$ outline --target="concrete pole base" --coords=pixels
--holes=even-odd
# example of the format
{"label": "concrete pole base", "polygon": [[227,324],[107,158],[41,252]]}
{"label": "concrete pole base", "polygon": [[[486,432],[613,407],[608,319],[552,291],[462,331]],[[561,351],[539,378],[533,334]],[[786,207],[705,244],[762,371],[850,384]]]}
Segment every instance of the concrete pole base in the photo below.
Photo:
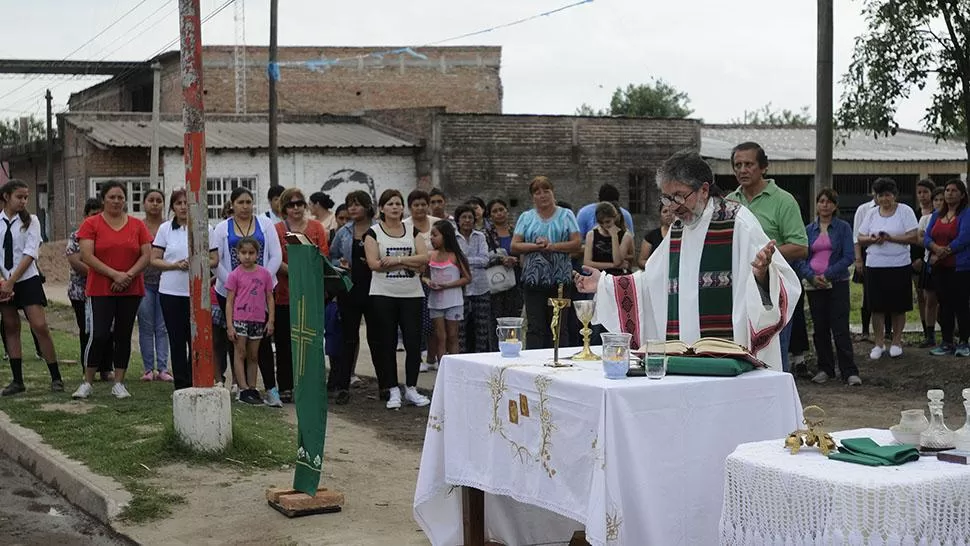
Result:
{"label": "concrete pole base", "polygon": [[173,393],[173,406],[174,428],[177,437],[181,442],[195,451],[204,452],[219,452],[229,447],[232,441],[231,402],[230,391],[222,388],[188,388],[178,390]]}

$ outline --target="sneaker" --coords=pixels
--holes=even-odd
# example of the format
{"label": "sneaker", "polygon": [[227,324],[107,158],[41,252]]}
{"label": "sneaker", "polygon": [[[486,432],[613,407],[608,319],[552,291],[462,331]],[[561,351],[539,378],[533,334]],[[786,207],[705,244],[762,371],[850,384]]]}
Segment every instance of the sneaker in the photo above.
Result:
{"label": "sneaker", "polygon": [[848,377],[847,382],[849,386],[861,386],[862,382],[861,378],[857,375],[852,375]]}
{"label": "sneaker", "polygon": [[72,398],[77,399],[86,399],[92,394],[93,388],[91,384],[84,381],[72,395]]}
{"label": "sneaker", "polygon": [[283,404],[280,398],[279,392],[277,387],[273,387],[273,388],[266,391],[266,397],[264,401],[265,405],[271,407],[282,408]]}
{"label": "sneaker", "polygon": [[402,404],[400,388],[398,387],[394,387],[389,390],[389,398],[386,404],[386,409],[397,409],[401,408]]}
{"label": "sneaker", "polygon": [[962,357],[970,357],[970,347],[967,343],[963,343],[956,346],[954,353],[955,356]]}
{"label": "sneaker", "polygon": [[355,387],[361,384],[362,382],[361,378],[360,377],[356,375],[352,375],[350,382],[350,386]]}
{"label": "sneaker", "polygon": [[111,394],[118,399],[130,398],[131,396],[130,394],[122,383],[115,383],[111,390]]}
{"label": "sneaker", "polygon": [[284,390],[279,392],[279,397],[282,403],[293,403],[293,390]]}
{"label": "sneaker", "polygon": [[903,353],[902,347],[897,345],[892,345],[889,350],[889,354],[891,358],[896,358],[900,357]]}
{"label": "sneaker", "polygon": [[64,392],[65,390],[64,384],[62,380],[51,380],[51,392]]}
{"label": "sneaker", "polygon": [[167,371],[163,371],[158,374],[157,379],[166,382],[174,382],[174,377]]}
{"label": "sneaker", "polygon": [[954,354],[954,348],[952,344],[946,343],[942,343],[929,351],[929,354],[933,356],[945,356]]}
{"label": "sneaker", "polygon": [[244,403],[252,405],[262,405],[263,402],[257,390],[254,389],[241,390],[239,400]]}
{"label": "sneaker", "polygon": [[429,364],[425,362],[421,362],[419,368],[419,372],[423,373],[427,372],[431,369],[430,368]]}
{"label": "sneaker", "polygon": [[828,381],[829,377],[827,373],[823,371],[819,371],[814,377],[812,377],[811,381],[818,384],[822,384]]}
{"label": "sneaker", "polygon": [[412,387],[406,387],[404,397],[407,402],[417,407],[424,407],[430,404],[430,399],[417,391],[416,387],[410,386]]}
{"label": "sneaker", "polygon": [[439,368],[439,367],[438,361],[433,362],[427,362],[429,370],[433,371],[437,371]]}
{"label": "sneaker", "polygon": [[141,381],[151,382],[155,379],[155,375],[153,371],[148,371],[141,377]]}
{"label": "sneaker", "polygon": [[876,360],[880,359],[884,352],[885,348],[881,346],[874,346],[870,352],[869,358],[872,360]]}
{"label": "sneaker", "polygon": [[12,382],[7,386],[0,392],[0,396],[10,396],[18,394],[25,392],[26,389],[23,383]]}
{"label": "sneaker", "polygon": [[342,390],[337,392],[334,399],[334,403],[338,405],[344,405],[348,404],[350,400],[350,396],[349,392],[345,390]]}
{"label": "sneaker", "polygon": [[222,381],[216,381],[214,385],[215,388],[225,388],[224,386],[224,382]]}

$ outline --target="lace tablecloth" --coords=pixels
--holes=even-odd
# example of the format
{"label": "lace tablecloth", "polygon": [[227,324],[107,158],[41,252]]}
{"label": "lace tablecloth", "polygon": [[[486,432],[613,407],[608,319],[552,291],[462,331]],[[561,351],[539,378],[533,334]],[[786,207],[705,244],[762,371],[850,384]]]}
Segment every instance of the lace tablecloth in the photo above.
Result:
{"label": "lace tablecloth", "polygon": [[[941,462],[932,456],[898,466],[873,467],[829,460],[813,448],[804,448],[795,456],[783,449],[783,439],[741,445],[727,458],[720,535],[721,545],[839,545],[864,546],[970,545],[970,466]],[[833,434],[837,442],[840,438],[870,437],[881,445],[894,444],[891,432],[879,429],[857,429]]]}
{"label": "lace tablecloth", "polygon": [[752,372],[736,378],[669,376],[659,381],[639,377],[613,381],[604,379],[601,362],[579,363],[573,368],[542,367],[552,351],[527,351],[517,360],[489,354],[445,356],[437,375],[415,495],[415,518],[433,544],[451,546],[462,543],[461,496],[454,486],[471,486],[485,491],[486,538],[512,545],[567,543],[573,532],[584,528],[591,544],[688,546],[716,544],[725,457],[740,443],[786,435],[800,420],[801,408],[791,375],[767,371]]}

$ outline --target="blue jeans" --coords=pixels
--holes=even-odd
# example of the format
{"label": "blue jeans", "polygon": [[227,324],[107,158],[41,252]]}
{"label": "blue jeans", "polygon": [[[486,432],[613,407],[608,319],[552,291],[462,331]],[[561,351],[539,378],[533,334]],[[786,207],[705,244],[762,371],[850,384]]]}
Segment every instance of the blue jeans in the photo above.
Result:
{"label": "blue jeans", "polygon": [[146,373],[156,370],[160,373],[168,370],[169,344],[166,328],[159,299],[158,286],[152,286],[145,284],[145,294],[139,306],[137,314],[140,350],[143,362],[143,366]]}
{"label": "blue jeans", "polygon": [[782,368],[784,372],[790,372],[790,362],[789,351],[792,332],[793,321],[790,320],[779,334],[779,338],[781,350],[782,364]]}

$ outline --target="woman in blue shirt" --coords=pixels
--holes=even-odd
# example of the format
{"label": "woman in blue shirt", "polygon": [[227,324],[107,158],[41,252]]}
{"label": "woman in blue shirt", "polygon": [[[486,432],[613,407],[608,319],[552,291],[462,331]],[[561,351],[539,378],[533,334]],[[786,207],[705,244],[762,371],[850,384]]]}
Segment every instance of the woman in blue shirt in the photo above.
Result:
{"label": "woman in blue shirt", "polygon": [[[548,304],[548,298],[556,296],[560,285],[564,288],[563,296],[569,298],[573,288],[571,254],[578,252],[581,247],[579,229],[572,211],[557,206],[552,182],[546,176],[538,176],[531,181],[529,188],[535,206],[521,215],[517,221],[511,245],[513,253],[519,255],[522,265],[521,283],[523,287],[527,324],[526,343],[528,348],[552,348],[553,338],[550,326],[552,319],[552,309]],[[561,311],[560,324],[569,324],[571,314],[570,307]],[[562,328],[559,335],[567,335],[566,329]]]}
{"label": "woman in blue shirt", "polygon": [[[797,263],[795,269],[804,282],[814,325],[813,339],[820,371],[811,379],[816,383],[823,383],[835,376],[834,364],[836,355],[842,379],[852,386],[861,385],[858,369],[855,365],[849,328],[850,295],[849,290],[849,268],[854,259],[852,228],[848,223],[836,217],[838,195],[834,190],[826,188],[820,191],[816,199],[817,220],[806,226],[808,238],[809,255],[806,259]],[[834,338],[837,354],[833,355],[832,344]]]}

